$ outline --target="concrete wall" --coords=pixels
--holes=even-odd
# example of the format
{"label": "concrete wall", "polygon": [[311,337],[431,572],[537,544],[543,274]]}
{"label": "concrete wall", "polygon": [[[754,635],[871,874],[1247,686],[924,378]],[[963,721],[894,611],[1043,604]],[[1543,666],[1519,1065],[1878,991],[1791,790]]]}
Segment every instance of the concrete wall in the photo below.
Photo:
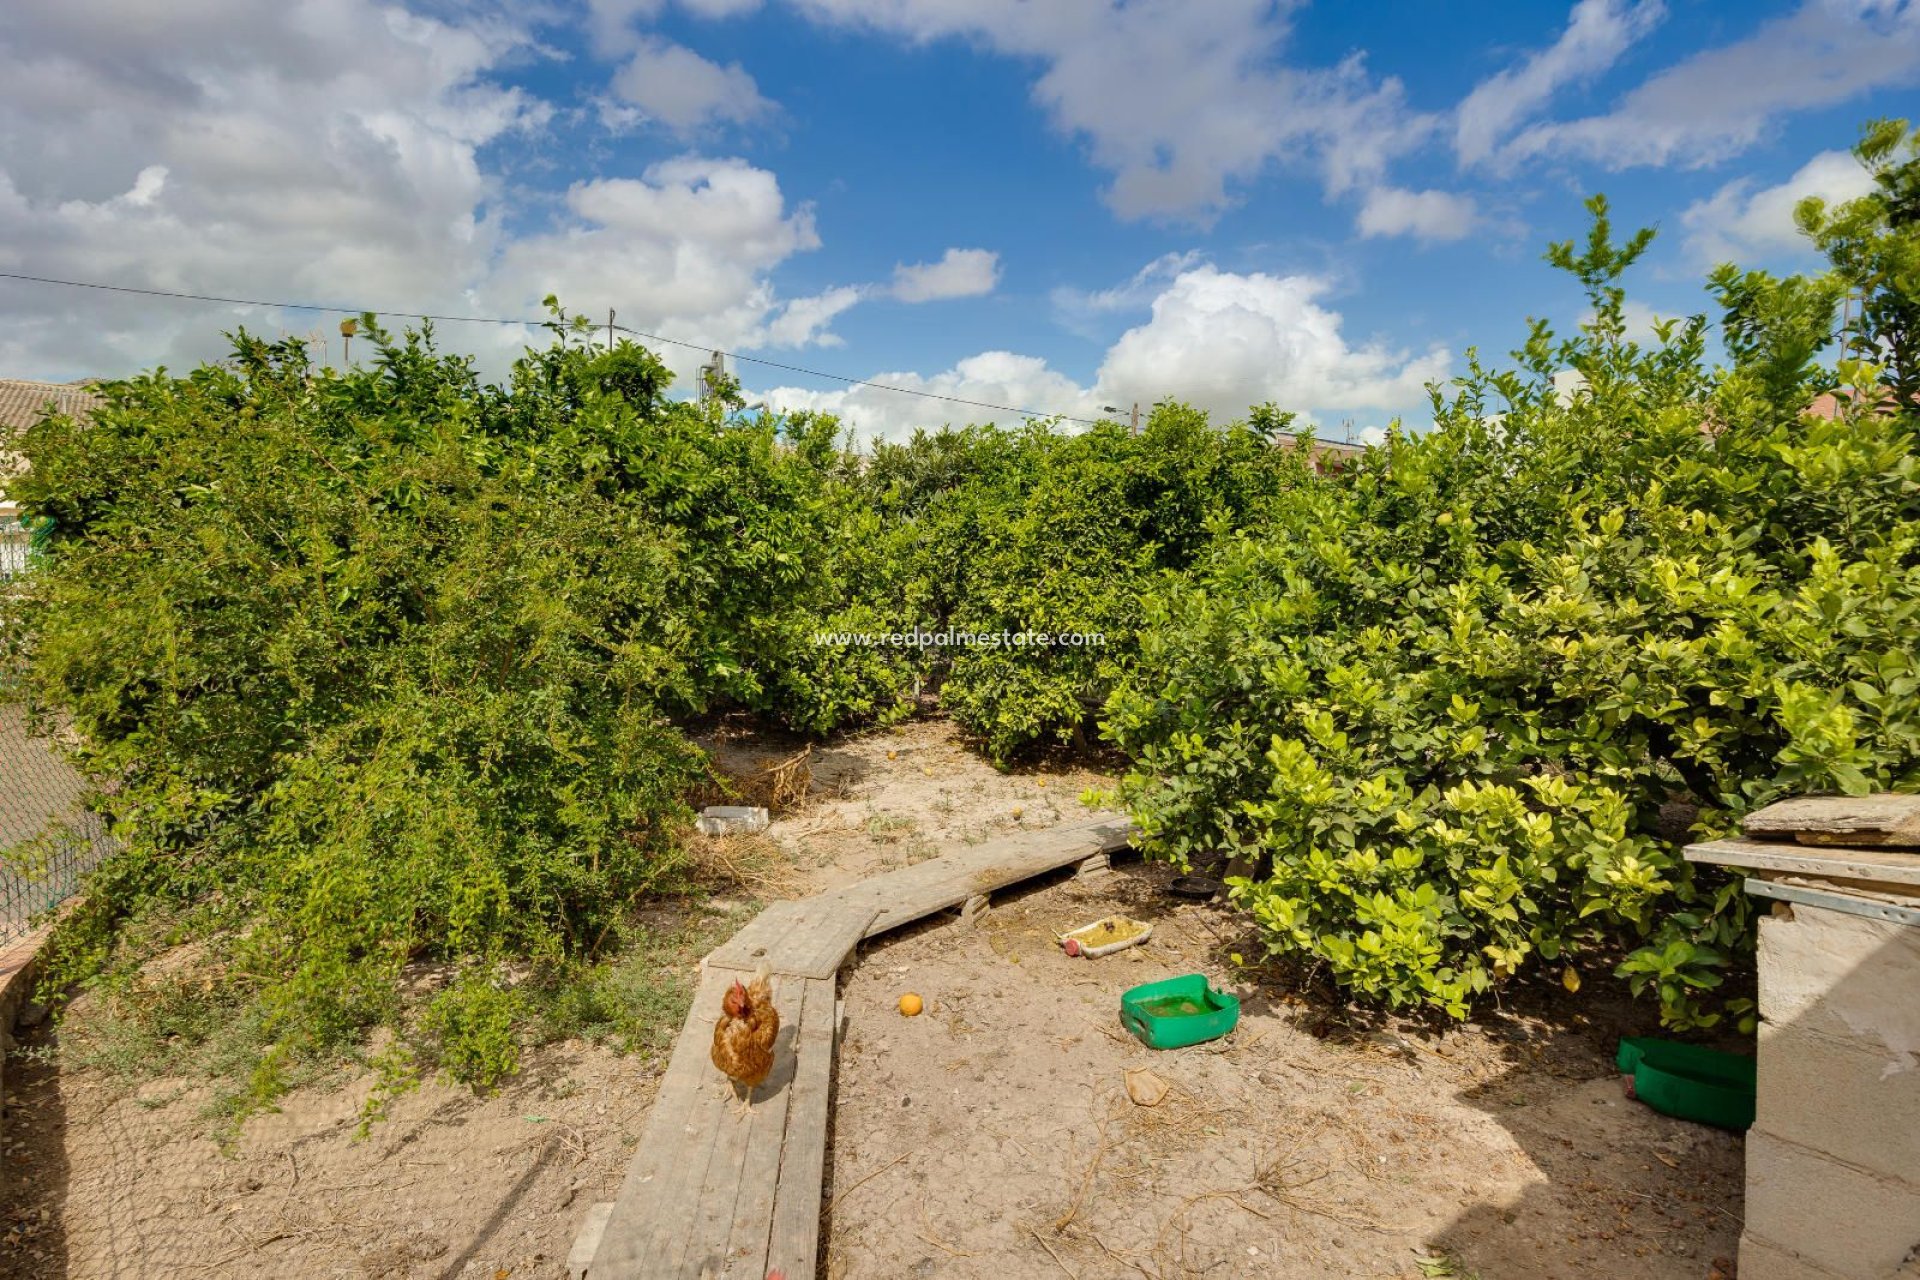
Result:
{"label": "concrete wall", "polygon": [[1920,1274],[1915,1251],[1920,1248],[1920,928],[1823,907],[1780,903],[1760,925],[1759,966],[1761,1014],[1756,1123],[1747,1138],[1746,1220],[1739,1263],[1740,1280],[1881,1280]]}

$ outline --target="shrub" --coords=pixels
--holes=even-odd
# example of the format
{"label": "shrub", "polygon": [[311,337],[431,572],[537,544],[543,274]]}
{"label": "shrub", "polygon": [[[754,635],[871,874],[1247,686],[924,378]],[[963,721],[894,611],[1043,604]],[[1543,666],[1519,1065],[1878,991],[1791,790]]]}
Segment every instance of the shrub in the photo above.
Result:
{"label": "shrub", "polygon": [[1036,423],[1015,431],[991,427],[918,434],[906,444],[880,445],[858,474],[888,551],[892,571],[875,575],[859,601],[862,617],[887,623],[863,629],[1100,636],[1105,643],[1043,647],[972,646],[918,651],[909,661],[926,682],[939,684],[942,708],[1000,764],[1038,746],[1078,741],[1132,652],[1139,599],[1161,573],[1182,571],[1221,533],[1252,521],[1305,475],[1304,454],[1273,448],[1269,432],[1285,427],[1285,417],[1263,410],[1254,426],[1212,427],[1203,414],[1180,405],[1161,405],[1137,437],[1111,422],[1065,436]]}
{"label": "shrub", "polygon": [[125,849],[94,881],[86,924],[69,947],[78,972],[127,959],[116,917],[178,915],[190,934],[212,940],[223,998],[239,998],[261,1033],[255,1099],[268,1098],[289,1062],[352,1044],[381,1023],[406,1030],[394,979],[415,958],[452,962],[461,975],[427,1020],[424,1048],[461,1078],[489,1082],[512,1064],[502,1036],[515,1004],[488,984],[505,957],[589,957],[635,900],[674,881],[686,792],[705,766],[672,719],[720,704],[791,710],[820,727],[864,705],[844,689],[797,693],[787,659],[833,583],[820,581],[843,512],[831,423],[729,422],[721,412],[664,401],[667,370],[636,346],[595,352],[557,323],[555,343],[520,360],[505,387],[482,386],[465,360],[437,355],[428,332],[392,340],[367,318],[375,357],[346,375],[309,367],[301,344],[237,337],[231,364],[113,384],[91,426],[53,417],[26,433],[32,472],[16,487],[26,507],[57,522],[46,560],[0,625],[31,696],[71,713]]}
{"label": "shrub", "polygon": [[[1578,959],[1632,951],[1618,970],[1677,1026],[1707,1025],[1750,1004],[1708,999],[1752,942],[1747,903],[1735,879],[1685,863],[1673,814],[1698,837],[1729,832],[1744,812],[1789,792],[1920,788],[1920,672],[1909,641],[1920,604],[1920,505],[1912,405],[1884,395],[1908,370],[1814,360],[1831,335],[1837,283],[1716,272],[1730,368],[1705,367],[1703,320],[1670,323],[1645,347],[1626,337],[1620,277],[1651,236],[1615,245],[1601,200],[1590,241],[1548,255],[1583,280],[1593,318],[1565,341],[1538,324],[1512,372],[1489,372],[1475,358],[1450,399],[1435,395],[1436,430],[1391,441],[1338,483],[1313,482],[1264,529],[1228,539],[1148,598],[1137,663],[1108,703],[1107,733],[1137,760],[1123,787],[1153,851],[1178,861],[1225,849],[1271,869],[1233,883],[1275,952],[1306,955],[1365,998],[1465,1015],[1471,1001],[1527,970],[1546,967],[1576,986]],[[1871,203],[1836,215],[1859,238],[1876,226],[1883,262],[1908,252],[1920,230]],[[1881,271],[1865,301],[1871,315],[1896,318],[1915,280]],[[1813,395],[1839,382],[1852,390],[1834,421],[1800,414]],[[1575,393],[1554,379],[1565,368],[1582,375]]]}

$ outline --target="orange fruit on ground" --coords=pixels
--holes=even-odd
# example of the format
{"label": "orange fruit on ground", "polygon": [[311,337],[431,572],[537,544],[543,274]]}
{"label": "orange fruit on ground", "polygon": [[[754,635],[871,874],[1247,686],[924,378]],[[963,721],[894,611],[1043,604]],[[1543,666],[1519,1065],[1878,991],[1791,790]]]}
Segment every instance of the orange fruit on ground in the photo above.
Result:
{"label": "orange fruit on ground", "polygon": [[898,1003],[899,1010],[903,1016],[915,1016],[922,1012],[924,1005],[920,996],[913,993],[906,993],[901,996]]}

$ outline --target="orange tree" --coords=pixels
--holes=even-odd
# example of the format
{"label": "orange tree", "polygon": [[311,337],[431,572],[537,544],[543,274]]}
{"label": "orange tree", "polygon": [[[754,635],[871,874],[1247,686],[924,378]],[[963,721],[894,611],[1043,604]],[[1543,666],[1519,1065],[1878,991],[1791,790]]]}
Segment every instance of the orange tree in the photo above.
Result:
{"label": "orange tree", "polygon": [[[1475,999],[1531,970],[1578,986],[1582,957],[1606,957],[1678,1027],[1751,1019],[1750,1002],[1719,992],[1752,945],[1747,903],[1735,880],[1684,862],[1680,843],[1729,831],[1743,812],[1789,792],[1920,788],[1920,669],[1910,640],[1920,611],[1920,492],[1908,322],[1916,295],[1913,147],[1899,124],[1873,126],[1860,152],[1882,189],[1842,209],[1801,211],[1836,270],[1811,280],[1723,268],[1713,276],[1729,364],[1706,365],[1704,318],[1668,323],[1646,344],[1627,336],[1621,277],[1651,237],[1614,242],[1602,200],[1586,245],[1555,245],[1548,257],[1581,280],[1593,318],[1565,339],[1538,324],[1510,371],[1480,364],[1434,402],[1435,430],[1391,439],[1342,484],[1314,484],[1277,510],[1271,527],[1228,539],[1147,599],[1137,661],[1107,705],[1107,734],[1136,760],[1123,788],[1152,850],[1177,861],[1224,849],[1254,858],[1264,870],[1232,886],[1276,953],[1306,956],[1364,998],[1464,1015]],[[1870,341],[1825,364],[1841,290],[1861,296]],[[1835,416],[1802,412],[1827,389],[1840,392]]]}

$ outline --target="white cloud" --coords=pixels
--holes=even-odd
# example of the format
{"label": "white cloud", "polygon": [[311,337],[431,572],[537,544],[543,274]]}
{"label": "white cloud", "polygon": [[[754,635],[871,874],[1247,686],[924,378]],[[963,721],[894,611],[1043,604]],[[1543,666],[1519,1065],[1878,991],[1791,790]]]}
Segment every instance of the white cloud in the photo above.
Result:
{"label": "white cloud", "polygon": [[[0,29],[0,265],[32,274],[236,296],[383,302],[410,310],[443,310],[462,302],[459,284],[480,276],[501,232],[488,208],[496,187],[476,157],[481,146],[545,122],[544,104],[485,80],[487,70],[525,44],[524,34],[489,22],[456,26],[353,0],[262,6],[246,0],[204,0],[165,6],[95,0],[14,0]],[[125,372],[159,362],[187,363],[225,350],[219,331],[242,321],[271,333],[281,321],[305,330],[315,319],[17,285],[0,287],[0,370],[25,377]]]}
{"label": "white cloud", "polygon": [[[823,327],[860,298],[860,290],[848,287],[785,303],[779,302],[766,274],[793,255],[819,247],[811,208],[789,210],[774,174],[743,161],[687,155],[651,166],[640,179],[605,179],[574,184],[565,200],[571,217],[554,229],[507,245],[483,292],[490,305],[509,312],[535,305],[537,293],[556,290],[567,307],[597,317],[612,305],[623,324],[724,349],[832,344]],[[680,373],[700,362],[700,353],[682,347],[660,352]]]}
{"label": "white cloud", "polygon": [[1813,252],[1794,223],[1794,208],[1807,196],[1818,196],[1832,203],[1856,198],[1873,191],[1873,180],[1854,156],[1841,150],[1818,153],[1783,183],[1759,188],[1751,177],[1729,182],[1709,197],[1691,205],[1681,214],[1688,249],[1702,261],[1748,260]]}
{"label": "white cloud", "polygon": [[930,263],[896,265],[891,293],[897,300],[912,303],[987,295],[996,287],[999,276],[999,254],[989,250],[949,248],[940,260]]}
{"label": "white cloud", "polygon": [[1463,164],[1471,165],[1487,160],[1511,129],[1549,101],[1562,87],[1590,80],[1611,68],[1622,54],[1664,18],[1664,5],[1658,0],[1583,0],[1573,8],[1564,32],[1554,44],[1480,83],[1457,107],[1455,125],[1455,148]]}
{"label": "white cloud", "polygon": [[1106,200],[1121,217],[1208,220],[1233,202],[1232,186],[1255,177],[1274,161],[1316,165],[1330,194],[1377,180],[1388,161],[1430,133],[1434,121],[1409,111],[1398,80],[1373,77],[1357,54],[1329,67],[1293,67],[1281,62],[1292,7],[1265,0],[1209,0],[1205,4],[1101,0],[791,0],[794,5],[820,22],[877,31],[921,43],[958,37],[1000,54],[1040,64],[1032,95],[1061,134],[1086,140],[1093,162],[1113,175]]}
{"label": "white cloud", "polygon": [[[1424,402],[1426,383],[1448,375],[1450,354],[1437,348],[1416,356],[1372,343],[1355,346],[1342,333],[1341,316],[1319,304],[1329,285],[1314,277],[1230,273],[1204,264],[1180,271],[1154,298],[1149,319],[1129,330],[1110,348],[1091,386],[1084,386],[1037,358],[1003,351],[981,353],[933,376],[901,372],[875,374],[873,381],[1045,414],[1098,417],[1104,404],[1148,403],[1168,397],[1189,401],[1226,420],[1243,416],[1249,406],[1270,400],[1310,413],[1408,409]],[[862,434],[900,439],[914,428],[951,422],[1018,421],[1020,414],[927,400],[870,387],[827,392],[783,385],[760,394],[765,403],[780,409],[815,409],[840,414]]]}
{"label": "white cloud", "polygon": [[[641,40],[640,25],[658,20],[668,7],[667,0],[586,0],[586,28],[596,50],[603,55],[618,56],[631,51]],[[677,7],[700,18],[713,20],[729,18],[751,12],[760,7],[761,0],[678,0]]]}
{"label": "white cloud", "polygon": [[613,78],[611,88],[617,98],[634,106],[645,118],[684,133],[719,123],[746,123],[770,114],[774,106],[761,95],[753,78],[737,63],[721,66],[678,44],[651,36],[640,39],[635,53]]}
{"label": "white cloud", "polygon": [[[959,361],[952,369],[926,377],[911,370],[875,373],[869,381],[936,395],[1030,411],[1038,415],[1062,414],[1090,418],[1100,415],[1096,396],[1037,357],[990,350]],[[863,438],[902,439],[918,427],[937,427],[945,423],[1019,422],[1022,414],[949,401],[944,402],[869,386],[827,391],[779,385],[756,396],[776,411],[812,410],[837,414]]]}
{"label": "white cloud", "polygon": [[1182,273],[1205,262],[1204,255],[1196,250],[1168,253],[1147,263],[1127,280],[1105,289],[1085,290],[1072,286],[1057,286],[1049,295],[1055,320],[1062,328],[1089,340],[1094,340],[1111,331],[1106,317],[1119,313],[1146,311],[1165,288]]}
{"label": "white cloud", "polygon": [[1500,153],[1507,163],[1536,156],[1578,156],[1615,169],[1639,165],[1709,165],[1730,158],[1765,138],[1777,119],[1792,112],[1834,106],[1882,88],[1909,88],[1920,75],[1920,4],[1910,0],[1806,0],[1797,11],[1764,24],[1746,38],[1695,55],[1651,77],[1624,96],[1609,113],[1566,122],[1540,122],[1521,131]]}
{"label": "white cloud", "polygon": [[[161,9],[128,0],[14,0],[0,29],[0,269],[166,290],[444,313],[539,316],[541,296],[555,291],[571,309],[601,318],[613,306],[622,324],[737,349],[831,343],[830,323],[863,294],[849,287],[785,299],[770,282],[780,264],[819,245],[810,207],[789,207],[773,174],[740,160],[684,156],[630,177],[577,182],[548,209],[526,201],[482,155],[517,132],[538,138],[553,115],[547,104],[494,81],[501,64],[540,54],[531,34],[493,19],[435,22],[367,0],[301,0],[270,7],[243,0],[192,0]],[[226,353],[225,329],[333,334],[338,317],[268,308],[192,304],[0,282],[0,373],[51,378],[120,374],[162,363],[178,368]],[[442,342],[496,371],[537,329],[442,325]],[[683,374],[701,354],[670,346],[661,353]],[[510,234],[501,219],[511,207],[534,229]]]}
{"label": "white cloud", "polygon": [[1409,235],[1425,241],[1447,241],[1460,239],[1469,234],[1479,223],[1475,202],[1468,196],[1434,190],[1414,191],[1391,187],[1378,187],[1368,192],[1357,220],[1357,228],[1363,238]]}
{"label": "white cloud", "polygon": [[1117,402],[1148,401],[1171,395],[1227,417],[1243,413],[1249,405],[1271,400],[1286,408],[1310,410],[1406,407],[1422,401],[1426,382],[1445,376],[1449,354],[1438,348],[1416,357],[1375,344],[1353,347],[1341,332],[1342,317],[1318,303],[1330,286],[1318,277],[1229,273],[1204,265],[1180,275],[1154,302],[1150,321],[1125,333],[1107,354],[1096,380],[1101,394]]}
{"label": "white cloud", "polygon": [[799,297],[785,304],[777,317],[766,324],[763,344],[778,347],[795,347],[809,345],[836,347],[843,345],[843,340],[826,329],[836,317],[862,300],[867,292],[856,286],[839,286],[818,294]]}
{"label": "white cloud", "polygon": [[1052,291],[1050,298],[1062,321],[1069,323],[1075,316],[1085,313],[1107,313],[1145,309],[1173,278],[1204,261],[1203,256],[1197,249],[1164,254],[1145,265],[1124,283],[1105,289],[1089,291],[1070,286],[1061,286]]}

